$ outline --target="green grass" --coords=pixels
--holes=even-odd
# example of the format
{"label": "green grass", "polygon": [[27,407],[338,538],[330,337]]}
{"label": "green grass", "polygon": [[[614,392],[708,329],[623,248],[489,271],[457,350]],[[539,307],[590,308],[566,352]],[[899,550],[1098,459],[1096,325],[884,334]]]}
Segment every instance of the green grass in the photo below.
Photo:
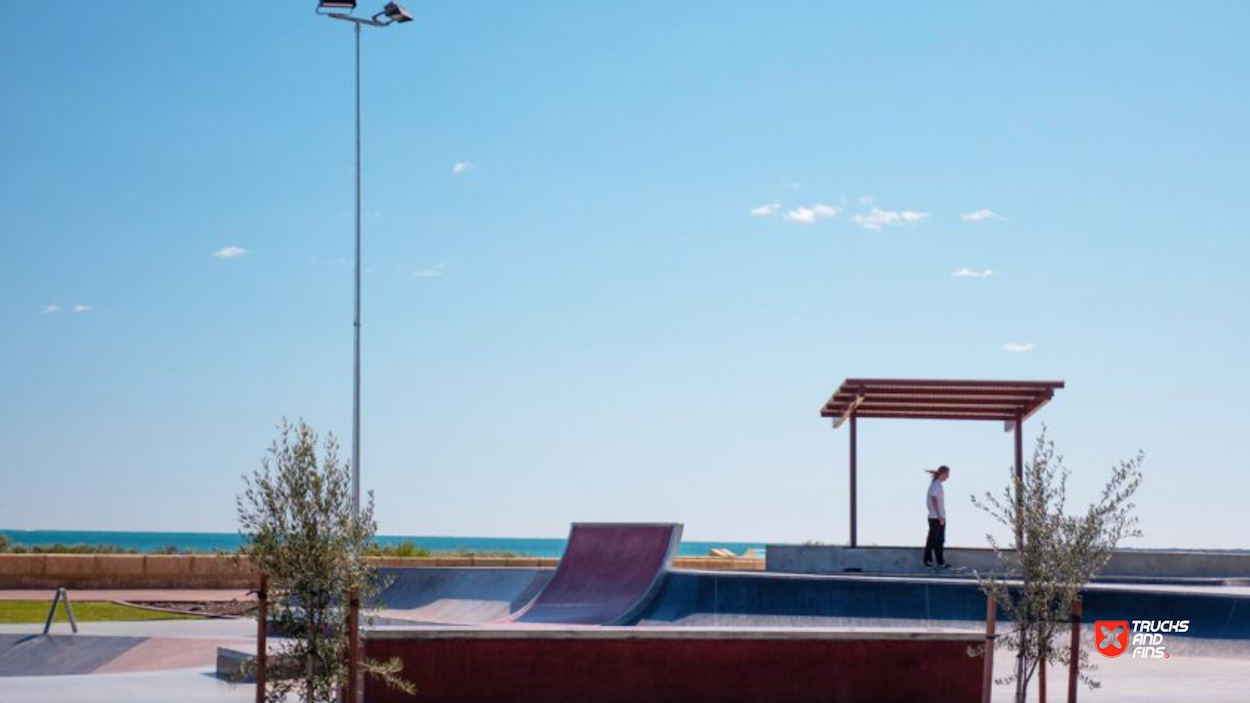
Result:
{"label": "green grass", "polygon": [[[78,622],[136,621],[202,619],[197,615],[168,613],[132,607],[109,602],[84,601],[71,603]],[[46,601],[0,601],[0,624],[45,623],[52,601]],[[69,623],[63,603],[58,609],[56,623]]]}

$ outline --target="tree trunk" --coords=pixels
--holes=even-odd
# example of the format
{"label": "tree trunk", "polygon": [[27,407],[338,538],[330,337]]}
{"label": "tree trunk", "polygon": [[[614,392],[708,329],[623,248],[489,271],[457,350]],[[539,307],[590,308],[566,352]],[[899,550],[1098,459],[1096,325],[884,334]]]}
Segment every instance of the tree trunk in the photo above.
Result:
{"label": "tree trunk", "polygon": [[1025,660],[1022,652],[1017,654],[1016,677],[1016,688],[1015,699],[1016,703],[1026,703],[1027,689],[1027,682],[1025,676]]}
{"label": "tree trunk", "polygon": [[1046,660],[1047,652],[1043,647],[1039,655],[1038,675],[1039,679],[1039,703],[1045,703],[1046,699]]}
{"label": "tree trunk", "polygon": [[306,658],[305,674],[306,678],[306,688],[305,703],[315,703],[316,688],[315,681],[315,654],[317,651],[317,632],[316,619],[309,614],[308,620],[309,634],[309,652]]}

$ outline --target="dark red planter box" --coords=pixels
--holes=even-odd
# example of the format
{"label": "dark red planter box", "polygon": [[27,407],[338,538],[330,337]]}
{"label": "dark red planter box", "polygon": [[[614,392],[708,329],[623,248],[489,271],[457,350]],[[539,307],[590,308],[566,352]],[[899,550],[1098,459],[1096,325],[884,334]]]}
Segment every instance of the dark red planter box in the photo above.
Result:
{"label": "dark red planter box", "polygon": [[[375,659],[401,658],[404,677],[416,684],[420,703],[755,703],[923,701],[933,703],[979,701],[983,658],[968,656],[968,648],[982,640],[976,633],[947,631],[637,627],[562,629],[513,628],[380,628],[366,632],[365,655]],[[368,703],[415,700],[370,678],[364,687]]]}

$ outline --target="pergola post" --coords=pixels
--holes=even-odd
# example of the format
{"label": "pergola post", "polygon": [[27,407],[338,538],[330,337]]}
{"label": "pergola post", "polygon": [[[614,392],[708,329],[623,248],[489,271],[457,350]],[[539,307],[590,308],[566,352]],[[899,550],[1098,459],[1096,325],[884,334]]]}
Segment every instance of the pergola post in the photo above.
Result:
{"label": "pergola post", "polygon": [[1022,549],[1024,538],[1024,518],[1023,513],[1024,509],[1023,458],[1023,434],[1022,430],[1023,418],[1023,412],[1017,411],[1014,427],[1015,463],[1016,487],[1016,529],[1017,547]]}
{"label": "pergola post", "polygon": [[850,439],[849,443],[850,459],[850,484],[849,488],[850,500],[850,544],[852,548],[857,546],[857,425],[855,413],[852,412],[850,418]]}

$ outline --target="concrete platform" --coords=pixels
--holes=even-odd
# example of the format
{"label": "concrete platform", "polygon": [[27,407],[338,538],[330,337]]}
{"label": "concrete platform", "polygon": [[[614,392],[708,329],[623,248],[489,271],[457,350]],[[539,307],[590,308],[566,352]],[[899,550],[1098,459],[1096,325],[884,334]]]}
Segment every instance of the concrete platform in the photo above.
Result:
{"label": "concrete platform", "polygon": [[[880,546],[854,547],[835,545],[771,545],[767,546],[766,571],[773,573],[818,574],[859,573],[920,575],[930,571],[923,566],[923,549],[919,547]],[[1120,550],[1115,552],[1099,576],[1099,580],[1170,580],[1183,582],[1230,581],[1250,585],[1250,553],[1224,551],[1147,550]],[[997,573],[1002,571],[1002,564],[991,549],[951,547],[945,550],[947,563],[981,573]]]}

